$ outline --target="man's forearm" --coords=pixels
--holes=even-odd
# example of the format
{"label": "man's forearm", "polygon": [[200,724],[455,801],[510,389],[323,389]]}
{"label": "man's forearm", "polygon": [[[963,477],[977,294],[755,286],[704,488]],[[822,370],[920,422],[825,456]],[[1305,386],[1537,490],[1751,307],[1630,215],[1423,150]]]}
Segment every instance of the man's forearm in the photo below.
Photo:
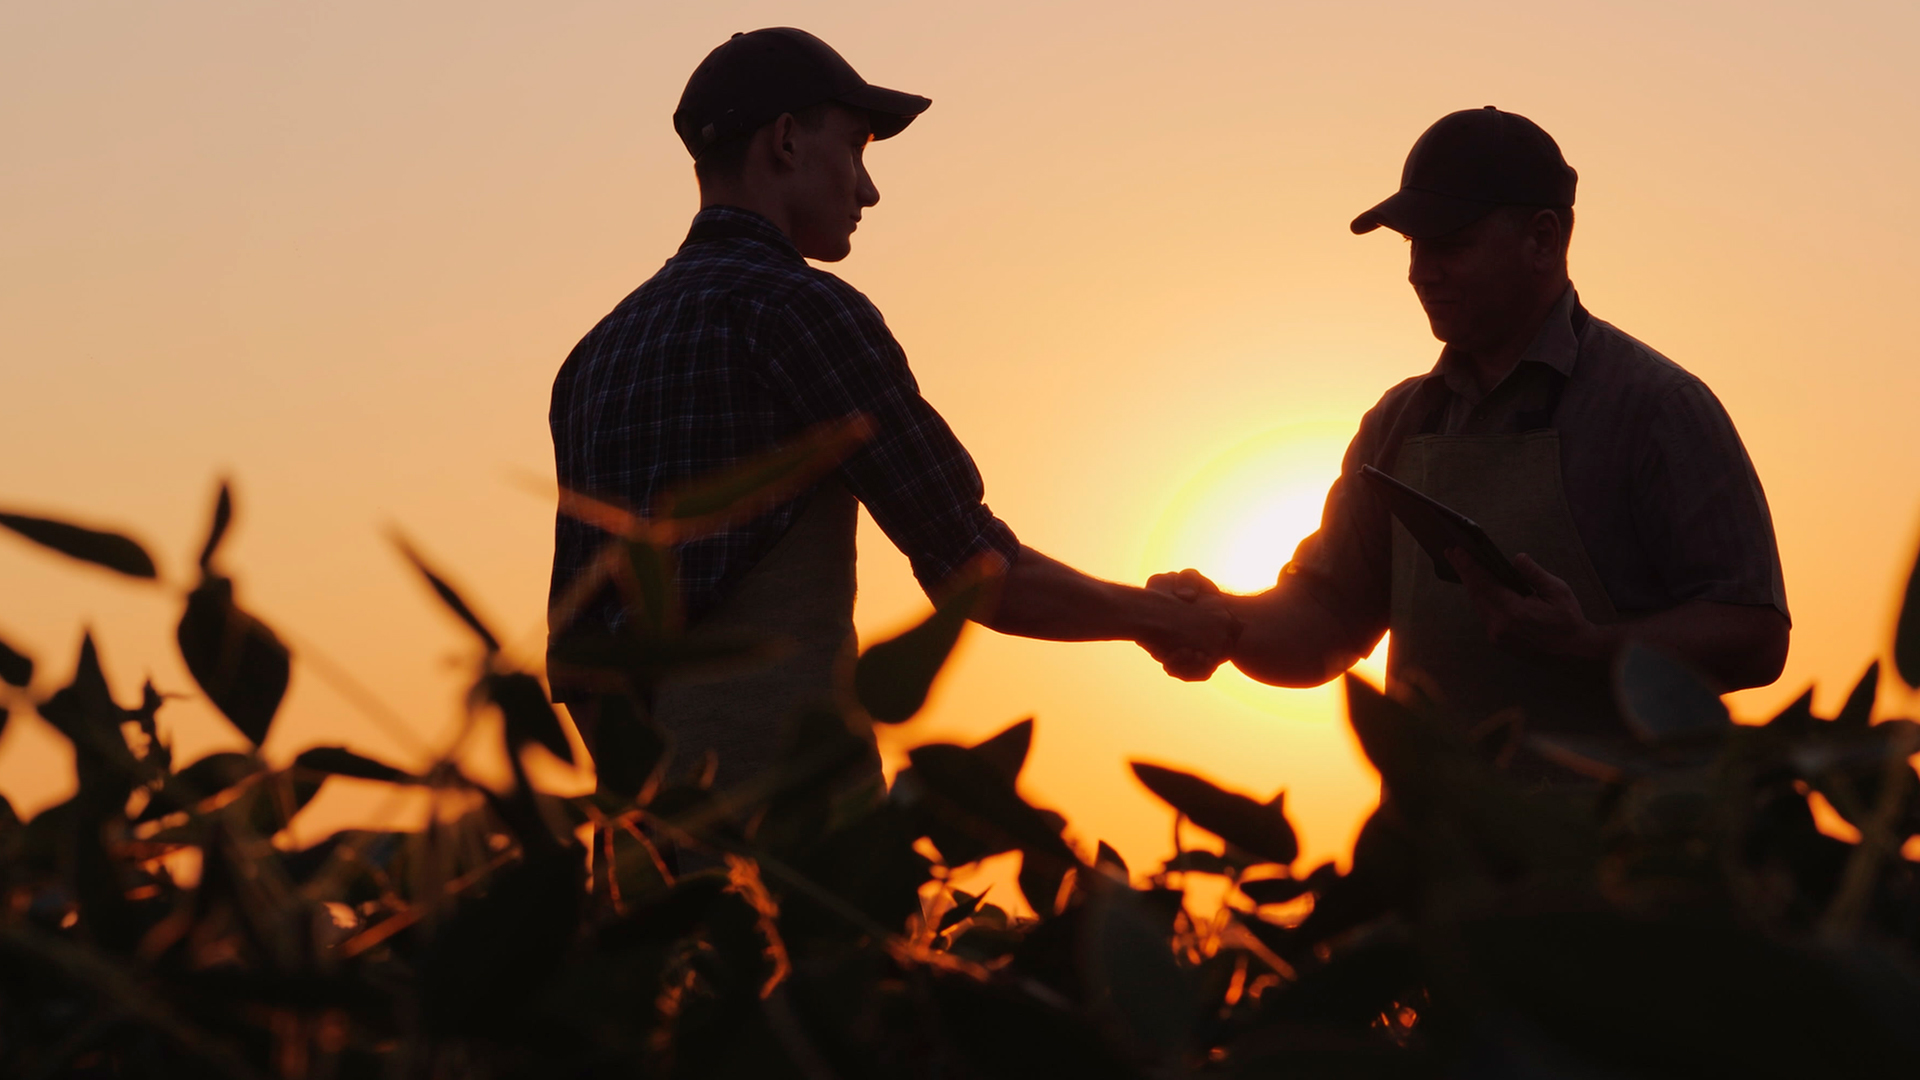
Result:
{"label": "man's forearm", "polygon": [[998,632],[1053,641],[1144,640],[1176,632],[1179,602],[1147,591],[1094,578],[1024,545],[1002,581],[998,603],[983,623]]}
{"label": "man's forearm", "polygon": [[1325,683],[1350,667],[1363,654],[1355,651],[1345,626],[1306,590],[1284,584],[1259,595],[1225,597],[1229,608],[1245,627],[1229,658],[1242,672],[1260,682],[1283,687],[1310,687]]}
{"label": "man's forearm", "polygon": [[1596,625],[1581,654],[1596,660],[1609,660],[1629,642],[1641,642],[1686,661],[1728,691],[1767,685],[1779,677],[1785,661],[1789,640],[1788,620],[1772,607],[1695,601],[1655,614],[1619,623]]}

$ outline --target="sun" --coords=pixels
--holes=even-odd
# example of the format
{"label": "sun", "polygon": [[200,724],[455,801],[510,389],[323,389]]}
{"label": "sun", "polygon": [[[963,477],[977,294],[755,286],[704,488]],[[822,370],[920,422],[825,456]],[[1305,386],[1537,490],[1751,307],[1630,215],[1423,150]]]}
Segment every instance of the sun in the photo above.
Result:
{"label": "sun", "polygon": [[[1341,459],[1354,431],[1350,424],[1324,422],[1294,424],[1272,430],[1236,445],[1201,468],[1176,493],[1150,535],[1145,551],[1144,575],[1189,567],[1199,570],[1229,592],[1256,593],[1272,587],[1300,541],[1318,529],[1327,491],[1340,472]],[[1270,691],[1235,673],[1225,673],[1223,685],[1238,690]],[[1377,661],[1385,656],[1383,647],[1358,668],[1378,683],[1383,676]]]}

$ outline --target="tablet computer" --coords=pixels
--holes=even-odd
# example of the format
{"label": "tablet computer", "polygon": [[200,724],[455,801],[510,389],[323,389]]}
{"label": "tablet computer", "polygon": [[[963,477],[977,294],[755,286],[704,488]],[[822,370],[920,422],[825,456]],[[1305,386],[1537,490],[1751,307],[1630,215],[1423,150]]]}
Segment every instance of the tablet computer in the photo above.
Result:
{"label": "tablet computer", "polygon": [[1461,548],[1505,587],[1523,596],[1531,596],[1535,591],[1476,522],[1370,465],[1362,465],[1361,474],[1381,495],[1389,508],[1432,559],[1436,574],[1443,581],[1460,583],[1461,579],[1444,555],[1451,548]]}

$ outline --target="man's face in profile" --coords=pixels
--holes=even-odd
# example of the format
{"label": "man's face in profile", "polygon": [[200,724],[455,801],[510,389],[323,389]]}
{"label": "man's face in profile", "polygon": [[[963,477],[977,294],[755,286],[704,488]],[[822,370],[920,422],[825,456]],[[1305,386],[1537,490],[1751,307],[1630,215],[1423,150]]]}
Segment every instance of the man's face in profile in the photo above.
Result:
{"label": "man's face in profile", "polygon": [[834,106],[817,127],[795,126],[793,133],[795,172],[786,190],[792,239],[805,257],[826,262],[840,261],[850,253],[850,240],[864,209],[876,204],[880,196],[864,164],[864,150],[871,141],[871,124],[865,113]]}
{"label": "man's face in profile", "polygon": [[1538,245],[1529,238],[1520,218],[1508,210],[1496,210],[1471,225],[1437,238],[1411,240],[1409,280],[1428,317],[1435,338],[1468,352],[1503,339],[1514,321],[1527,315]]}

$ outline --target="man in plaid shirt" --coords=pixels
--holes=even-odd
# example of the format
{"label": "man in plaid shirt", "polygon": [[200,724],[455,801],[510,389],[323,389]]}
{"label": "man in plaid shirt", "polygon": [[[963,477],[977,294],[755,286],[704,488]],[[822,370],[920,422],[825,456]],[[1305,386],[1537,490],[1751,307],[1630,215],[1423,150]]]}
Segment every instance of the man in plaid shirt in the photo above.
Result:
{"label": "man in plaid shirt", "polygon": [[[1092,579],[1027,547],[983,504],[983,481],[972,459],[937,412],[921,397],[902,349],[869,299],[837,277],[807,263],[844,259],[863,210],[879,200],[862,158],[868,142],[897,134],[931,101],[869,85],[826,44],[799,30],[771,29],[740,35],[714,50],[691,77],[674,122],[694,159],[703,205],[678,253],[579,342],[556,378],[550,416],[561,487],[644,510],[659,491],[778,446],[815,425],[864,415],[873,433],[829,481],[746,524],[684,545],[677,551],[682,602],[694,633],[771,630],[795,642],[798,649],[771,669],[719,685],[663,687],[653,711],[678,740],[680,758],[713,750],[724,781],[749,775],[781,753],[779,724],[804,701],[828,693],[851,638],[854,500],[864,504],[931,594],[983,555],[1006,567],[998,603],[984,622],[1002,632],[1054,640],[1136,640],[1158,655],[1180,648],[1219,657],[1238,630],[1221,605],[1192,607],[1167,595]],[[560,598],[609,540],[604,533],[563,513],[557,520],[553,596]],[[569,625],[554,634],[615,628],[623,617],[617,597],[607,589]],[[555,696],[569,700],[578,720],[594,706],[561,680]]]}

